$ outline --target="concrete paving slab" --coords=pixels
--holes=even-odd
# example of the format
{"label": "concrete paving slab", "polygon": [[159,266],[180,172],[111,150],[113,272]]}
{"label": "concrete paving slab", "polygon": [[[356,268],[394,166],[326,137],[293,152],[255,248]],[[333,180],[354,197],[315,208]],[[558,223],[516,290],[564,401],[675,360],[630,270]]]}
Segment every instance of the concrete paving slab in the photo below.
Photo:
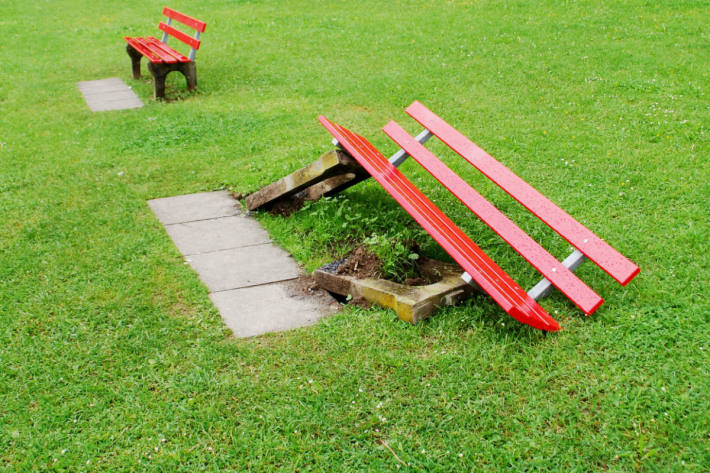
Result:
{"label": "concrete paving slab", "polygon": [[85,99],[90,109],[95,112],[101,111],[129,109],[142,107],[143,103],[130,88],[120,78],[111,78],[102,80],[78,82],[77,85]]}
{"label": "concrete paving slab", "polygon": [[209,296],[222,315],[225,322],[232,330],[237,337],[248,337],[270,332],[282,331],[314,324],[320,319],[337,311],[340,307],[327,293],[311,294],[303,293],[296,280],[266,285],[250,287],[214,293]]}
{"label": "concrete paving slab", "polygon": [[107,79],[87,81],[82,81],[77,83],[80,89],[100,89],[112,86],[126,86],[122,79],[118,78],[107,78]]}
{"label": "concrete paving slab", "polygon": [[187,261],[197,271],[205,285],[213,292],[264,284],[297,278],[301,273],[300,268],[287,252],[270,244],[259,245],[187,256]]}
{"label": "concrete paving slab", "polygon": [[266,231],[254,219],[239,215],[239,216],[225,217],[166,225],[166,230],[180,251],[186,256],[267,243],[271,241]]}
{"label": "concrete paving slab", "polygon": [[90,107],[93,112],[97,112],[138,108],[142,107],[143,103],[139,101],[129,100],[122,100],[115,101],[104,101],[92,103]]}
{"label": "concrete paving slab", "polygon": [[227,324],[237,337],[246,337],[309,325],[339,309],[339,304],[325,291],[311,289],[303,277],[300,267],[287,252],[273,245],[267,234],[255,220],[242,214],[242,207],[226,190],[150,200],[148,204],[164,225],[167,232],[210,291],[210,296]]}
{"label": "concrete paving slab", "polygon": [[172,197],[155,199],[148,201],[149,205],[161,222],[165,225],[239,215],[241,213],[239,203],[226,191],[206,192]]}

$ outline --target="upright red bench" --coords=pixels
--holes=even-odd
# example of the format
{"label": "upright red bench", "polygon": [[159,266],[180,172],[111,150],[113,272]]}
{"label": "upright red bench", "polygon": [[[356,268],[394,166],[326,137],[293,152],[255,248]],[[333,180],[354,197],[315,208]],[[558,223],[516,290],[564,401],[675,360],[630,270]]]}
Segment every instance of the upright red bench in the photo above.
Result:
{"label": "upright red bench", "polygon": [[[603,299],[576,276],[572,271],[588,257],[624,286],[641,271],[638,267],[523,180],[419,102],[414,102],[406,111],[427,129],[414,138],[393,121],[383,129],[402,149],[387,161],[366,139],[321,117],[320,121],[334,137],[338,144],[359,162],[397,201],[465,270],[464,279],[475,282],[484,290],[510,315],[522,322],[544,330],[557,330],[560,326],[534,301],[546,294],[553,284],[589,316],[603,303]],[[526,293],[408,180],[395,167],[411,156],[540,272],[544,277],[540,283]],[[576,250],[561,263],[422,145],[433,134],[439,138],[567,240]]]}
{"label": "upright red bench", "polygon": [[[188,90],[194,90],[197,86],[195,55],[201,44],[200,35],[206,28],[206,23],[166,7],[162,13],[168,18],[166,23],[160,22],[158,27],[163,33],[161,41],[152,36],[146,37],[125,37],[127,54],[131,57],[133,78],[141,78],[140,59],[145,56],[148,61],[148,67],[154,78],[154,98],[165,98],[165,79],[169,72],[178,71],[185,76]],[[191,47],[187,57],[166,44],[170,35],[171,36]],[[195,30],[194,38],[171,26],[173,19]]]}

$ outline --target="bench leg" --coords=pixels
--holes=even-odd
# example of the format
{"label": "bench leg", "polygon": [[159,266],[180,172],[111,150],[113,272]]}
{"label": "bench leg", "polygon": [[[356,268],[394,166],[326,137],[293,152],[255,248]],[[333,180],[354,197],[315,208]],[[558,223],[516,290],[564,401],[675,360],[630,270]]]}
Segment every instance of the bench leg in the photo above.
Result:
{"label": "bench leg", "polygon": [[189,62],[181,64],[181,68],[180,70],[186,79],[187,85],[187,90],[192,90],[196,89],[197,85],[196,69],[194,61]]}
{"label": "bench leg", "polygon": [[185,76],[188,90],[194,90],[197,86],[195,62],[166,64],[148,62],[148,67],[154,79],[154,98],[159,99],[165,99],[165,83],[167,75],[173,71],[179,71]]}
{"label": "bench leg", "polygon": [[134,79],[140,79],[141,75],[140,61],[143,55],[139,52],[129,44],[126,45],[126,50],[131,59],[132,65],[132,73]]}
{"label": "bench leg", "polygon": [[149,61],[148,67],[154,79],[154,99],[165,99],[165,82],[167,74],[173,69],[168,66],[170,65],[162,64],[156,64]]}

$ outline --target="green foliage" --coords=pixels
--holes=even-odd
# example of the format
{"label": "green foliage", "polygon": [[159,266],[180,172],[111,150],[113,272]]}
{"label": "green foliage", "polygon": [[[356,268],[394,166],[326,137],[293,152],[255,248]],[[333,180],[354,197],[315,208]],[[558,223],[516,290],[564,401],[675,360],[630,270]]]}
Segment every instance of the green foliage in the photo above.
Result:
{"label": "green foliage", "polygon": [[[177,73],[168,77],[170,103],[153,102],[150,80],[132,80],[122,35],[155,34],[163,2],[52,1],[1,1],[0,113],[0,471],[164,471],[704,471],[708,471],[710,312],[707,301],[710,174],[708,84],[710,80],[706,1],[541,2],[439,1],[175,1],[171,6],[209,22],[197,58],[198,92],[183,95],[184,81]],[[414,134],[421,129],[402,112],[415,98],[423,102],[640,265],[641,275],[624,288],[588,263],[578,272],[607,302],[590,318],[557,293],[541,303],[565,328],[548,336],[516,323],[483,294],[461,307],[445,309],[417,327],[401,323],[390,310],[350,308],[310,328],[244,340],[232,339],[195,273],[191,271],[145,203],[147,199],[224,188],[246,194],[306,164],[331,148],[330,138],[315,119],[321,113],[367,137],[387,155],[396,148],[379,130],[392,118]],[[257,215],[273,237],[310,270],[368,238],[418,242],[423,256],[445,257],[375,182],[365,182],[330,200],[314,203],[289,218]],[[401,169],[525,288],[540,275],[410,161]],[[559,258],[570,252],[567,244],[438,142],[426,145]],[[123,77],[147,103],[142,109],[91,114],[74,82],[110,77]]]}
{"label": "green foliage", "polygon": [[374,254],[378,256],[382,263],[382,275],[385,279],[389,279],[398,282],[402,282],[408,278],[416,276],[416,263],[420,256],[416,251],[416,248],[411,240],[406,240],[397,235],[390,235],[386,234],[380,235],[374,233],[364,240],[364,242]]}

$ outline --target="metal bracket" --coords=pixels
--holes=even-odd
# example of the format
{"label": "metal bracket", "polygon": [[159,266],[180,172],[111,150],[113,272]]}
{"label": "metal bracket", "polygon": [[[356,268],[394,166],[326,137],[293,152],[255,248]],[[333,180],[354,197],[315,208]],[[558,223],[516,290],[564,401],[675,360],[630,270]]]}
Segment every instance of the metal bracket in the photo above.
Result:
{"label": "metal bracket", "polygon": [[[554,286],[544,277],[541,281],[536,284],[533,288],[528,291],[529,296],[536,300],[547,296]],[[562,261],[562,265],[564,266],[573,272],[587,259],[583,253],[576,248],[569,256]]]}
{"label": "metal bracket", "polygon": [[[402,149],[399,150],[389,158],[389,162],[395,166],[398,167],[410,156]],[[421,144],[427,143],[425,142],[434,135],[427,129],[425,129],[415,137],[415,140]]]}
{"label": "metal bracket", "polygon": [[[536,284],[533,288],[528,291],[528,295],[535,300],[546,297],[550,292],[554,286],[545,277],[541,281]],[[561,264],[573,272],[587,259],[583,253],[576,248],[568,257],[563,260]],[[470,284],[474,283],[472,278],[466,271],[460,276],[466,283]]]}
{"label": "metal bracket", "polygon": [[[161,40],[162,43],[167,44],[167,41],[169,36],[167,32],[163,32],[163,34]],[[172,18],[169,17],[168,16],[166,25],[170,26],[172,22]]]}
{"label": "metal bracket", "polygon": [[[196,54],[196,50],[195,48],[191,48],[188,58],[191,60],[189,61],[194,61]],[[200,36],[200,31],[196,31],[195,34],[194,38],[195,40],[199,40]]]}
{"label": "metal bracket", "polygon": [[[401,148],[387,160],[396,167],[399,167],[409,156],[409,154]],[[429,130],[425,129],[415,137],[415,140],[421,144],[426,143],[433,135]],[[332,143],[333,145],[342,149],[337,139],[333,138]]]}

